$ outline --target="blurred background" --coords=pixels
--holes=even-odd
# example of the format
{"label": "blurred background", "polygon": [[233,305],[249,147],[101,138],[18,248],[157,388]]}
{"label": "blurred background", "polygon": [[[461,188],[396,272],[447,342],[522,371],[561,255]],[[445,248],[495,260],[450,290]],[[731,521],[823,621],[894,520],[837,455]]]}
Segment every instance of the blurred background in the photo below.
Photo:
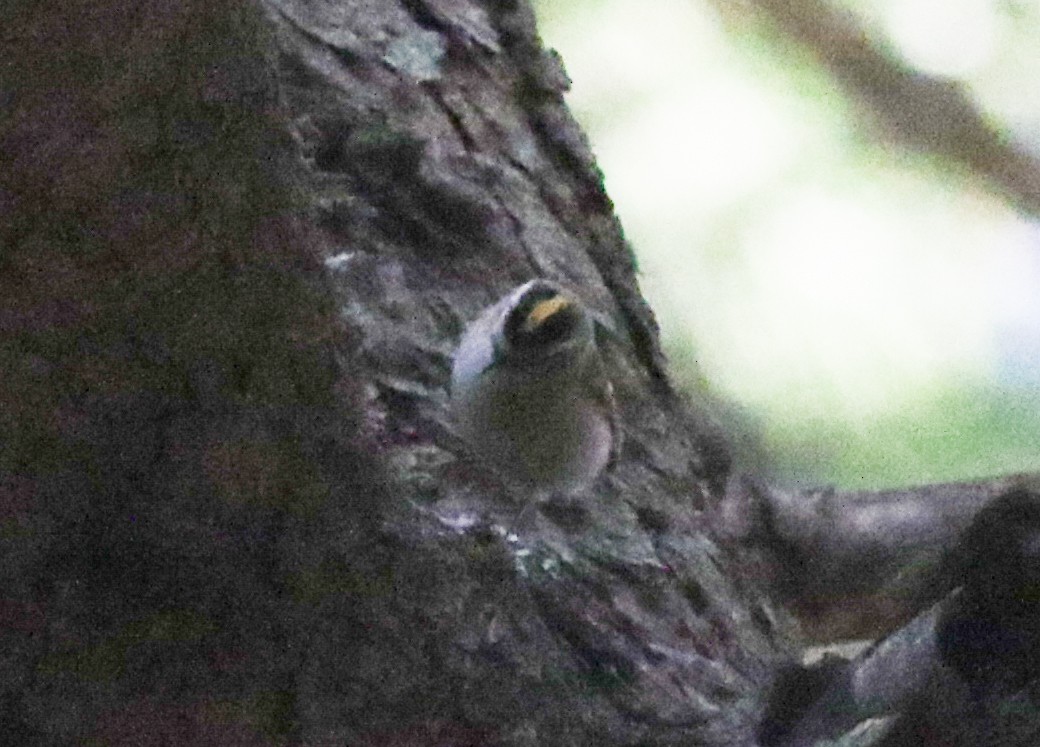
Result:
{"label": "blurred background", "polygon": [[875,488],[1040,470],[1040,2],[1024,0],[536,0],[543,42],[559,52],[573,84],[567,101],[589,135],[610,195],[637,255],[643,289],[657,313],[675,377],[696,399],[710,403],[740,446],[744,463],[790,485],[832,483],[851,488]]}

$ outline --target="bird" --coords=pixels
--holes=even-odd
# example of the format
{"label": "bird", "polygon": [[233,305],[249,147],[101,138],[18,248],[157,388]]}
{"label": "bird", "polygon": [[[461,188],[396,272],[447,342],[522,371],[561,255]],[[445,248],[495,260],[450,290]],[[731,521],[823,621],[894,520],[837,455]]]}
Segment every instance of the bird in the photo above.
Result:
{"label": "bird", "polygon": [[516,287],[482,311],[465,329],[453,357],[450,403],[458,433],[476,458],[510,484],[541,493],[573,494],[590,486],[603,471],[615,462],[620,446],[620,433],[612,382],[608,379],[597,340],[595,319],[575,295],[554,282],[536,278]]}

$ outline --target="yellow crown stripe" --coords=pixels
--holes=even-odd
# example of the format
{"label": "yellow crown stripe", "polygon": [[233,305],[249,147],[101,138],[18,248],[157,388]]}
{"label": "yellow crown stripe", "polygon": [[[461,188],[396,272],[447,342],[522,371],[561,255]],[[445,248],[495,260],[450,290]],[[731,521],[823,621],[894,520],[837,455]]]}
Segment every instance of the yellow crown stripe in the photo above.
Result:
{"label": "yellow crown stripe", "polygon": [[570,301],[561,295],[557,295],[538,303],[534,306],[526,318],[524,326],[529,333],[542,324],[549,318],[566,307],[570,306]]}

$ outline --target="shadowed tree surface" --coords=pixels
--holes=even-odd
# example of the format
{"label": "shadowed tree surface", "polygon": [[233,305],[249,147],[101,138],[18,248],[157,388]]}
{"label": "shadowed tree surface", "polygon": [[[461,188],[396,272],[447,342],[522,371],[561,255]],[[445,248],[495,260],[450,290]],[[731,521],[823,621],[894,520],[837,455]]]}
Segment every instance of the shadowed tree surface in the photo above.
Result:
{"label": "shadowed tree surface", "polygon": [[[191,744],[514,744],[732,743],[749,740],[774,663],[788,655],[771,610],[739,582],[732,558],[705,534],[704,511],[723,486],[729,465],[721,441],[685,409],[665,379],[652,316],[637,294],[633,264],[583,137],[561,102],[566,80],[558,60],[541,49],[526,4],[448,2],[120,3],[97,0],[50,9],[19,2],[6,14],[2,87],[3,394],[0,403],[4,679],[0,723],[4,743]],[[451,351],[465,321],[506,289],[532,276],[548,276],[573,288],[611,330],[607,354],[618,391],[628,446],[621,468],[579,501],[554,504],[513,544],[495,531],[514,518],[521,502],[463,456],[446,423],[443,404]]]}
{"label": "shadowed tree surface", "polygon": [[[652,316],[638,294],[632,261],[584,138],[561,102],[566,79],[558,60],[541,48],[526,3],[435,0],[240,3],[82,0],[53,8],[17,1],[6,14],[0,82],[0,280],[3,388],[0,392],[0,632],[5,677],[0,685],[0,741],[6,744],[421,745],[752,744],[775,672],[796,655],[788,618],[771,604],[741,551],[713,537],[710,517],[730,478],[727,450],[712,424],[684,405],[667,380]],[[570,286],[608,328],[604,352],[621,409],[625,448],[618,468],[578,499],[553,501],[523,521],[516,542],[503,537],[524,502],[465,456],[444,414],[450,355],[464,323],[510,287],[538,275]]]}

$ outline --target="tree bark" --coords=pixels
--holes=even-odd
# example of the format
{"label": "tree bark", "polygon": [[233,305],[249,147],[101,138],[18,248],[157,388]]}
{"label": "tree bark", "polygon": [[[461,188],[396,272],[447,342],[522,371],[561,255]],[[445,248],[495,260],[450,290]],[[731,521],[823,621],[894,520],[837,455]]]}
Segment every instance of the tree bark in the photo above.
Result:
{"label": "tree bark", "polygon": [[875,639],[898,628],[961,583],[961,571],[952,569],[949,556],[981,510],[1016,487],[1036,483],[1036,475],[1018,475],[977,482],[928,485],[896,490],[866,491],[841,491],[829,488],[792,491],[770,486],[746,476],[736,477],[719,506],[713,524],[740,547],[746,571],[758,577],[758,582],[798,617],[804,637],[819,644],[852,639]]}
{"label": "tree bark", "polygon": [[[250,3],[79,0],[52,7],[21,1],[10,4],[2,34],[0,161],[0,554],[0,742],[5,744],[380,745],[755,745],[776,673],[799,659],[794,623],[766,594],[775,575],[759,574],[750,538],[718,518],[747,502],[717,428],[678,397],[668,381],[652,315],[638,293],[634,265],[584,137],[562,103],[567,80],[558,60],[541,48],[528,4],[509,0],[256,0]],[[619,404],[625,445],[618,467],[576,500],[553,500],[517,519],[526,500],[464,454],[445,412],[450,355],[464,324],[504,291],[538,275],[573,289],[609,331],[603,351]],[[754,537],[760,548],[813,535],[769,525]]]}
{"label": "tree bark", "polygon": [[[53,8],[16,2],[3,30],[1,169],[3,348],[0,616],[6,674],[0,697],[0,732],[5,743],[206,744],[750,744],[775,663],[794,656],[785,617],[740,576],[734,555],[710,536],[705,511],[721,494],[729,469],[727,451],[711,425],[687,409],[668,383],[652,315],[638,294],[634,266],[586,143],[561,100],[567,81],[558,60],[540,47],[526,3],[457,1],[182,3],[84,0]],[[450,355],[463,324],[500,293],[532,276],[547,276],[570,286],[612,331],[605,350],[621,408],[626,445],[620,468],[579,500],[547,505],[515,542],[502,537],[523,503],[460,454],[443,407]]]}

